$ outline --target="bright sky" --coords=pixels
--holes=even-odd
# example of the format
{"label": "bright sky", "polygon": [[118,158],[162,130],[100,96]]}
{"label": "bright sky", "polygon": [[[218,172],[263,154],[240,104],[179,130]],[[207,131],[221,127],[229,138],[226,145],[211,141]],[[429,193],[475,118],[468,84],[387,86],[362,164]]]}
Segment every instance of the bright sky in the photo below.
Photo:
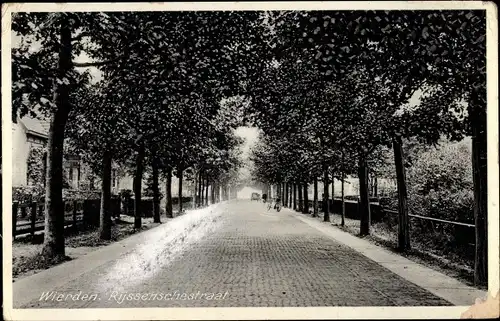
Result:
{"label": "bright sky", "polygon": [[[77,70],[82,71],[89,70],[94,81],[97,82],[102,79],[102,75],[99,69],[95,67],[88,67],[86,68],[78,68]],[[11,31],[11,40],[12,48],[16,48],[21,45],[22,37],[18,36],[14,31]],[[83,53],[76,57],[74,61],[79,63],[86,62],[92,62],[92,60],[85,52],[81,52]],[[35,52],[39,50],[41,45],[40,42],[32,41],[30,48],[30,52]]]}
{"label": "bright sky", "polygon": [[243,126],[237,128],[235,132],[236,135],[244,139],[245,141],[242,147],[244,167],[240,169],[239,174],[240,178],[245,179],[250,178],[250,172],[252,164],[249,161],[250,150],[253,145],[257,142],[259,130],[255,127],[249,127]]}
{"label": "bright sky", "polygon": [[246,140],[242,148],[245,157],[249,155],[250,148],[255,144],[258,138],[258,134],[259,132],[258,128],[254,127],[249,127],[243,126],[237,128],[235,133],[239,136]]}

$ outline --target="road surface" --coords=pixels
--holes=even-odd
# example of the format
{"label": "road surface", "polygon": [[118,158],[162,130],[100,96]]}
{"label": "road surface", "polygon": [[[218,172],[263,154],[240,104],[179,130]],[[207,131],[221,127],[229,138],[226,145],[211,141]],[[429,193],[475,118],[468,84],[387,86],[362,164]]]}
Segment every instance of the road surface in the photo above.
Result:
{"label": "road surface", "polygon": [[[402,278],[352,249],[331,239],[321,232],[298,219],[297,214],[285,209],[281,212],[269,211],[261,202],[240,200],[214,205],[210,208],[190,212],[144,233],[142,240],[118,259],[113,259],[81,275],[76,275],[71,281],[48,292],[40,293],[40,298],[29,303],[23,308],[90,308],[177,307],[243,307],[370,306],[442,306],[451,304]],[[82,256],[82,265],[86,258]]]}

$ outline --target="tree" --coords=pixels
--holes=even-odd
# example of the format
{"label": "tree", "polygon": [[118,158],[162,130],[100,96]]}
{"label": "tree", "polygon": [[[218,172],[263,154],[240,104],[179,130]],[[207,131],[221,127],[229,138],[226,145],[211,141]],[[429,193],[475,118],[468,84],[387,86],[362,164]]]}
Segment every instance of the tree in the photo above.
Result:
{"label": "tree", "polygon": [[[60,258],[65,256],[64,240],[64,215],[62,196],[62,164],[65,127],[74,102],[72,99],[77,88],[86,82],[86,75],[77,73],[73,68],[79,65],[73,62],[73,57],[79,54],[83,49],[81,42],[83,33],[93,29],[94,34],[100,34],[95,23],[99,21],[100,30],[108,27],[107,23],[100,21],[102,14],[80,13],[82,14],[61,12],[62,13],[18,13],[13,19],[12,30],[26,39],[19,50],[14,50],[13,61],[13,99],[14,113],[22,115],[32,112],[34,106],[50,116],[50,122],[49,137],[47,147],[47,163],[45,205],[45,220],[44,243],[41,255],[48,259]],[[26,48],[32,40],[39,41],[41,45],[39,50],[31,53]]]}

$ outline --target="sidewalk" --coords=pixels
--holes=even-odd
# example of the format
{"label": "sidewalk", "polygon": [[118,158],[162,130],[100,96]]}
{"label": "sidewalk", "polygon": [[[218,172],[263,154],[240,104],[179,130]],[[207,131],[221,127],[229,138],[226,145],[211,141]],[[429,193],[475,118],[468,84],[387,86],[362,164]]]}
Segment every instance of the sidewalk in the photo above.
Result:
{"label": "sidewalk", "polygon": [[[140,233],[133,235],[121,240],[100,248],[82,256],[72,260],[55,266],[36,274],[19,279],[12,283],[13,289],[13,308],[19,308],[28,303],[39,299],[40,293],[51,291],[77,278],[82,275],[99,267],[109,262],[117,259],[129,253],[137,250],[136,245],[141,244],[147,240],[149,241],[150,235],[158,230],[175,223],[176,219],[183,219],[190,211],[185,214],[174,218],[163,224],[159,225]],[[211,210],[223,203],[218,203],[198,210]]]}
{"label": "sidewalk", "polygon": [[292,214],[298,219],[312,227],[322,232],[329,237],[343,244],[348,246],[396,274],[457,306],[469,306],[475,303],[476,298],[486,298],[487,292],[466,285],[455,279],[391,252],[383,248],[345,232],[329,224],[321,222],[309,215],[304,215],[289,209],[282,209]]}

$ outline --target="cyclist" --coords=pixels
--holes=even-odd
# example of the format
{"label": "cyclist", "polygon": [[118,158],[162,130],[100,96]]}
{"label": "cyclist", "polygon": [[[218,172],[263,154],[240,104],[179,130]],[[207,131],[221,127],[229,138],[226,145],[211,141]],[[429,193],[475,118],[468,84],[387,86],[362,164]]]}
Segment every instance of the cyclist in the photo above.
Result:
{"label": "cyclist", "polygon": [[277,196],[275,200],[274,209],[279,210],[281,209],[281,200],[279,196]]}
{"label": "cyclist", "polygon": [[267,201],[267,194],[264,193],[262,196],[263,203],[266,203]]}

